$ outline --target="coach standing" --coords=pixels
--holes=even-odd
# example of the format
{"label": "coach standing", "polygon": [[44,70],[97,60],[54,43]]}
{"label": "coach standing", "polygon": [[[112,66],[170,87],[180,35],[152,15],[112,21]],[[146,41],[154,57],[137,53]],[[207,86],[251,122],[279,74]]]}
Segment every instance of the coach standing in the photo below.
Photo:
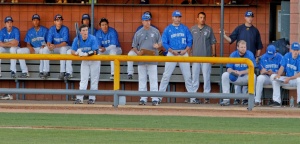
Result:
{"label": "coach standing", "polygon": [[[205,24],[206,18],[206,14],[203,12],[199,12],[198,14],[197,21],[199,23],[191,28],[191,32],[193,37],[193,41],[192,54],[194,56],[209,57],[213,56],[214,58],[216,55],[216,45],[215,47],[216,39],[213,32],[213,31],[211,27]],[[197,91],[199,87],[199,79],[200,69],[202,69],[202,71],[204,83],[203,90],[204,88],[204,93],[210,93],[211,89],[210,79],[211,69],[211,63],[193,63],[192,66],[192,85],[195,93]],[[192,103],[200,103],[200,100],[199,100],[195,98],[191,98],[190,101]],[[205,103],[209,103],[209,99],[205,99]]]}
{"label": "coach standing", "polygon": [[[162,35],[162,42],[163,46],[168,52],[167,56],[174,56],[179,57],[183,56],[184,57],[188,57],[188,53],[190,50],[192,46],[192,40],[193,42],[192,36],[187,26],[181,24],[181,19],[182,15],[180,11],[177,10],[172,13],[172,24],[166,27]],[[159,91],[166,91],[167,86],[169,82],[171,76],[177,64],[177,62],[166,62],[165,65],[165,70],[162,77],[159,89]],[[185,82],[185,86],[188,92],[193,92],[192,82],[190,68],[190,63],[186,62],[179,62],[179,66],[183,75]]]}
{"label": "coach standing", "polygon": [[250,50],[256,58],[256,62],[258,62],[258,60],[259,56],[260,58],[261,50],[263,47],[260,34],[257,28],[252,25],[254,15],[252,11],[247,11],[245,14],[245,24],[243,24],[239,26],[233,31],[229,37],[224,33],[224,36],[225,40],[229,42],[230,44],[234,42],[235,41],[239,42],[237,41],[243,40],[247,42],[247,50]]}

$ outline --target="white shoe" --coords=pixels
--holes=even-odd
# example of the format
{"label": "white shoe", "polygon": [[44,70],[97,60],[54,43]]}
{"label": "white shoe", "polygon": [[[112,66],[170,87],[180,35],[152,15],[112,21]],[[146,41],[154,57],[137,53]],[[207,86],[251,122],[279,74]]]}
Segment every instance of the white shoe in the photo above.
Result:
{"label": "white shoe", "polygon": [[2,96],[0,98],[2,100],[12,100],[13,99],[12,95],[8,94],[6,94]]}

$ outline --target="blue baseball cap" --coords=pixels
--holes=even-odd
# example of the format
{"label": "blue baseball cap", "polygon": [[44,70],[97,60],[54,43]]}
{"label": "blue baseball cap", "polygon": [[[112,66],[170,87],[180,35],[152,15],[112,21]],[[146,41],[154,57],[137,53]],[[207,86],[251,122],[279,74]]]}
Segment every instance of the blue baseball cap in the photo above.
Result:
{"label": "blue baseball cap", "polygon": [[82,16],[82,20],[86,19],[90,19],[90,18],[89,14],[83,14]]}
{"label": "blue baseball cap", "polygon": [[9,21],[13,22],[13,20],[11,16],[7,16],[4,20],[5,23]]}
{"label": "blue baseball cap", "polygon": [[267,47],[266,56],[268,59],[269,59],[274,57],[276,52],[276,47],[274,45],[270,45]]}
{"label": "blue baseball cap", "polygon": [[148,14],[144,14],[142,15],[142,19],[143,21],[147,20],[151,20],[151,16]]}
{"label": "blue baseball cap", "polygon": [[232,74],[229,74],[229,78],[231,82],[235,82],[238,78],[238,77]]}
{"label": "blue baseball cap", "polygon": [[299,43],[298,42],[294,42],[293,44],[292,42],[291,49],[294,50],[300,50],[299,45]]}
{"label": "blue baseball cap", "polygon": [[55,14],[54,21],[56,20],[60,20],[59,19],[63,20],[63,19],[62,15],[58,14],[56,16]]}
{"label": "blue baseball cap", "polygon": [[254,17],[254,13],[252,11],[248,10],[247,12],[246,10],[245,17]]}
{"label": "blue baseball cap", "polygon": [[36,19],[40,20],[40,16],[38,14],[34,14],[32,17],[32,20]]}
{"label": "blue baseball cap", "polygon": [[182,15],[180,11],[179,10],[175,10],[172,14],[172,17],[182,17]]}

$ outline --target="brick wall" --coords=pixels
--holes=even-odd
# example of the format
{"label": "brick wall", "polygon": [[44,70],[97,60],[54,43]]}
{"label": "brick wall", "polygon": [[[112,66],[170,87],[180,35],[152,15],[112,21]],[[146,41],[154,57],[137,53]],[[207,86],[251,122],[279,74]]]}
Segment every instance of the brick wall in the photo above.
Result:
{"label": "brick wall", "polygon": [[[207,14],[207,24],[213,28],[216,37],[219,42],[220,38],[218,31],[220,26],[220,7],[202,7],[190,6],[187,7],[175,6],[105,6],[97,5],[95,8],[95,25],[98,26],[99,19],[103,17],[108,18],[110,26],[115,28],[118,32],[121,45],[123,49],[123,54],[127,54],[131,47],[132,38],[136,29],[141,23],[141,16],[143,12],[149,10],[152,12],[153,18],[152,22],[162,32],[167,25],[171,23],[171,13],[177,9],[181,11],[183,15],[181,22],[190,27],[196,23],[196,17],[198,12],[203,11]],[[23,4],[21,5],[0,5],[0,27],[4,27],[4,18],[9,15],[13,17],[14,21],[14,25],[20,29],[21,33],[22,46],[25,46],[24,38],[27,31],[32,25],[31,18],[33,14],[38,13],[41,17],[41,24],[47,27],[53,26],[53,18],[55,14],[62,14],[64,18],[64,25],[68,26],[70,30],[71,39],[75,37],[74,22],[81,22],[81,15],[84,13],[90,13],[90,6],[84,5],[29,5]],[[268,44],[269,28],[269,0],[262,1],[259,2],[258,6],[242,7],[225,7],[225,30],[230,34],[234,29],[237,26],[244,23],[244,12],[251,9],[255,14],[254,21],[254,25],[259,29],[264,47]],[[30,82],[26,82],[26,88],[50,88],[65,89],[65,84],[61,81],[40,81],[38,82],[32,81]],[[38,95],[27,95],[26,98],[31,99],[64,100],[66,96]],[[235,44],[230,45],[225,41],[224,56],[228,56],[235,48]],[[99,82],[99,89],[113,90],[113,83],[103,83]],[[125,83],[125,90],[137,90],[137,83]],[[15,86],[14,82],[8,81],[1,81],[1,87],[9,87],[14,88]],[[176,91],[185,91],[184,84],[179,82],[176,86]],[[99,97],[98,100],[108,101],[112,101],[112,97]],[[219,85],[213,85],[212,92],[219,92]],[[137,101],[138,97],[127,97],[127,101]],[[163,4],[165,1],[156,0],[151,0],[151,3],[159,3]],[[174,3],[180,4],[181,0],[174,0]],[[32,0],[32,2],[43,2],[40,0]],[[78,83],[76,83],[74,88],[78,89]],[[118,3],[122,3],[126,0],[121,1],[119,0]],[[218,55],[221,52],[217,49]],[[202,84],[199,90],[202,91]],[[218,43],[216,48],[220,48]],[[181,102],[183,99],[179,99]]]}

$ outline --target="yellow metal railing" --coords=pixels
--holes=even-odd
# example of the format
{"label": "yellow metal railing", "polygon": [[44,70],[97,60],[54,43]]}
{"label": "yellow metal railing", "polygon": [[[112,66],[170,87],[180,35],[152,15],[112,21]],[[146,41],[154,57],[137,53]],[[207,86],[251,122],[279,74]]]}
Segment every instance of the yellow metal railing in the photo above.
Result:
{"label": "yellow metal railing", "polygon": [[250,60],[246,58],[239,58],[217,57],[190,57],[176,56],[172,57],[160,56],[136,56],[114,55],[116,56],[108,55],[97,55],[86,57],[80,57],[71,55],[51,54],[0,54],[0,59],[15,59],[38,60],[91,60],[110,61],[114,61],[115,68],[114,75],[114,90],[119,90],[120,88],[120,61],[132,61],[155,62],[186,62],[209,63],[217,63],[221,64],[232,63],[239,64],[239,63],[248,65],[249,70],[248,93],[250,94],[254,94],[254,66],[251,60]]}

